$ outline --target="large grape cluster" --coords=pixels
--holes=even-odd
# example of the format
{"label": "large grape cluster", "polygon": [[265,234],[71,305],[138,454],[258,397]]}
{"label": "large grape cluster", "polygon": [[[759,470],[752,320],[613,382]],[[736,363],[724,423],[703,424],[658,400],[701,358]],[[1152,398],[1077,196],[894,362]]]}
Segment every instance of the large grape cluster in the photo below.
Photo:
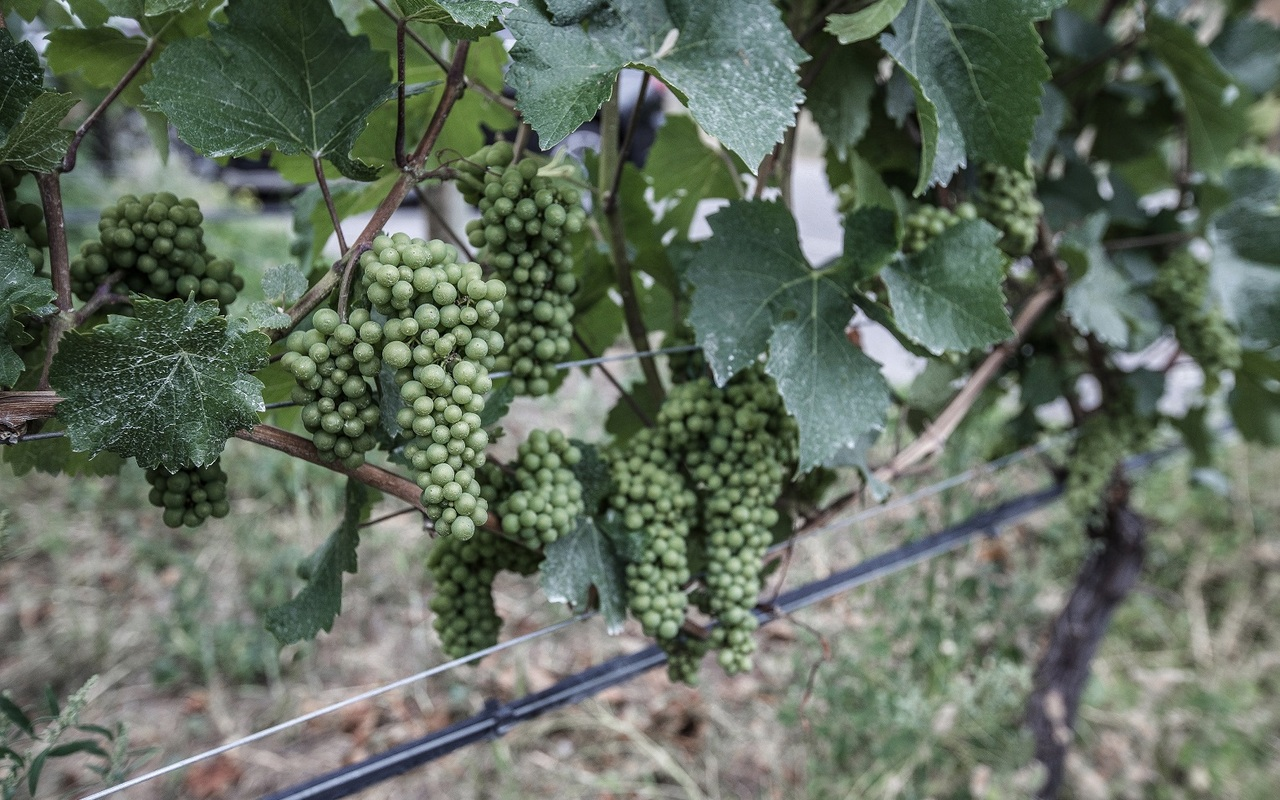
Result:
{"label": "large grape cluster", "polygon": [[496,644],[502,621],[495,611],[491,586],[498,571],[507,570],[527,575],[536,571],[541,559],[540,554],[488,531],[483,531],[469,539],[453,536],[437,539],[427,559],[428,570],[434,578],[435,592],[429,605],[436,615],[433,625],[439,635],[444,653],[456,658]]}
{"label": "large grape cluster", "polygon": [[902,251],[909,254],[921,251],[935,238],[940,235],[947,229],[957,224],[963,219],[976,219],[978,215],[976,207],[970,203],[964,202],[957,205],[954,210],[939,206],[921,205],[904,219],[904,235]]}
{"label": "large grape cluster", "polygon": [[571,468],[581,460],[581,452],[559,431],[533,430],[518,449],[512,484],[515,488],[507,493],[496,508],[503,532],[533,549],[538,549],[569,533],[584,510],[581,484]]}
{"label": "large grape cluster", "polygon": [[31,262],[37,272],[44,267],[44,250],[48,245],[48,234],[41,206],[33,203],[19,202],[17,196],[17,188],[25,174],[7,165],[0,165],[0,203],[4,206],[11,232],[17,242],[25,247]]}
{"label": "large grape cluster", "polygon": [[109,274],[119,271],[122,277],[113,288],[119,293],[132,292],[165,299],[216,300],[224,312],[244,286],[243,278],[235,272],[233,262],[210,254],[203,240],[203,216],[196,201],[190,198],[180,199],[168,191],[140,196],[126,195],[101,213],[98,240],[85,243],[70,266],[72,291],[83,300],[89,299]]}
{"label": "large grape cluster", "polygon": [[977,201],[979,214],[1003,232],[999,245],[1004,251],[1015,257],[1025,255],[1030,252],[1038,237],[1038,222],[1044,208],[1036,195],[1036,181],[1029,162],[1021,171],[1003,165],[983,164],[980,173],[980,185]]}
{"label": "large grape cluster", "polygon": [[1223,370],[1233,371],[1240,366],[1241,352],[1239,339],[1228,323],[1220,306],[1209,302],[1209,267],[1195,258],[1190,252],[1183,250],[1175,253],[1160,265],[1151,287],[1151,295],[1165,320],[1172,326],[1181,348],[1199,363],[1205,375],[1205,389],[1208,394],[1216,391]]}
{"label": "large grape cluster", "polygon": [[223,518],[229,513],[230,507],[227,497],[227,477],[220,465],[220,461],[216,460],[211,464],[201,467],[190,467],[171,473],[164,469],[156,468],[146,470],[146,478],[151,487],[148,499],[152,505],[164,509],[163,520],[168,527],[177,528],[182,526],[197,527],[210,517]]}
{"label": "large grape cluster", "polygon": [[292,332],[286,341],[287,349],[282,358],[282,365],[291,372],[297,384],[292,393],[292,400],[301,406],[301,418],[322,458],[339,461],[350,470],[365,463],[365,454],[376,445],[375,431],[381,417],[372,382],[382,368],[378,353],[368,339],[380,340],[380,326],[369,321],[369,312],[364,309],[354,309],[346,323],[342,323],[337,312],[326,308],[314,312],[312,330]]}
{"label": "large grape cluster", "polygon": [[562,361],[571,348],[573,305],[572,297],[577,287],[569,235],[580,231],[586,219],[580,192],[563,173],[577,170],[564,165],[549,166],[541,159],[529,156],[515,163],[512,146],[505,142],[495,142],[461,165],[463,195],[480,209],[481,217],[468,223],[467,230],[470,244],[481,249],[479,259],[492,265],[498,277],[507,283],[512,296],[504,313],[503,331],[507,346],[495,368],[512,372],[512,387],[516,393],[536,396],[549,393],[557,362]]}
{"label": "large grape cluster", "polygon": [[1150,420],[1141,417],[1126,403],[1116,403],[1104,410],[1101,409],[1085,420],[1079,428],[1072,450],[1065,482],[1065,500],[1070,517],[1091,524],[1096,520],[1103,506],[1104,492],[1124,458],[1143,447],[1151,430]]}
{"label": "large grape cluster", "polygon": [[481,423],[486,393],[493,387],[488,373],[505,342],[497,330],[507,290],[501,279],[484,279],[479,264],[459,261],[457,249],[438,240],[426,241],[401,234],[375,237],[372,248],[361,256],[363,292],[374,310],[388,319],[381,327],[373,323],[359,327],[360,340],[379,347],[382,362],[393,370],[403,403],[396,421],[412,437],[403,451],[423,492],[422,501],[438,532],[469,539],[488,518],[488,503],[482,496],[476,472],[484,463],[488,436]]}

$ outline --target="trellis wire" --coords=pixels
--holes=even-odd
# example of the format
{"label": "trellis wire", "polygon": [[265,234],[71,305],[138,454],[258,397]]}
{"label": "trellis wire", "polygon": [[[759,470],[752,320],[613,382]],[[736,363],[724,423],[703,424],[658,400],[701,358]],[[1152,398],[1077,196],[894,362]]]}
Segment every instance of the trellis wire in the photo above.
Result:
{"label": "trellis wire", "polygon": [[[86,797],[81,800],[98,800],[161,776],[249,744],[359,702],[448,671],[484,657],[528,642],[594,616],[596,612],[587,612],[530,633],[510,639],[466,656],[434,667],[265,729],[162,767]],[[949,477],[890,502],[868,508],[831,522],[813,531],[807,531],[788,541],[794,541],[841,527],[867,521],[909,503],[917,502],[964,483],[980,475],[1000,470],[1041,451],[1046,445],[1041,443]],[[404,509],[387,516],[397,515],[414,509]],[[774,548],[785,547],[785,543]]]}
{"label": "trellis wire", "polygon": [[[702,349],[698,344],[669,347],[645,351],[630,352],[556,363],[553,368],[558,371],[571,369],[577,367],[590,366],[619,361],[632,360],[660,355],[666,355],[693,351]],[[490,378],[495,379],[511,376],[511,371],[496,371],[488,374]]]}

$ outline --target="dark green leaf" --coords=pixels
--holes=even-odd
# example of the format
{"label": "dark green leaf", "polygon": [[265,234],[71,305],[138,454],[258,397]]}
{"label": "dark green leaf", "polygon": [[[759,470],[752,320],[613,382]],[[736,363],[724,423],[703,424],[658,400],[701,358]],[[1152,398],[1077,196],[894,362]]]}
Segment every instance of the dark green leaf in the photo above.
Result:
{"label": "dark green leaf", "polygon": [[800,470],[805,471],[828,460],[864,433],[881,425],[890,395],[877,364],[850,343],[844,332],[854,309],[847,267],[839,265],[823,271],[812,270],[800,251],[794,220],[783,206],[767,202],[736,201],[709,218],[713,236],[702,245],[687,274],[695,289],[689,320],[718,383],[723,384],[735,373],[756,363],[762,354],[769,353],[766,371],[775,378],[789,411],[796,417],[800,430]]}
{"label": "dark green leaf", "polygon": [[204,466],[218,458],[226,441],[236,430],[254,427],[263,408],[262,385],[251,373],[267,365],[268,338],[239,321],[219,316],[216,302],[165,301],[135,296],[134,317],[112,316],[109,322],[86,333],[70,332],[63,340],[50,372],[51,385],[65,399],[57,407],[57,415],[66,425],[73,449],[94,454],[106,449],[125,457],[133,456],[144,469],[162,465],[171,470],[190,465]]}
{"label": "dark green leaf", "polygon": [[759,0],[614,0],[577,25],[557,26],[542,1],[523,2],[505,20],[516,40],[510,76],[523,116],[538,133],[544,146],[555,144],[592,117],[610,95],[619,70],[630,65],[653,71],[685,99],[695,121],[751,165],[758,164],[794,122],[794,113],[803,96],[797,84],[797,66],[806,57],[785,28],[771,2]]}
{"label": "dark green leaf", "polygon": [[887,286],[896,322],[902,331],[936,355],[949,351],[965,352],[1002,341],[1013,334],[1001,287],[1004,275],[1005,258],[996,245],[1001,233],[984,221],[965,220],[943,232],[922,251],[889,264],[880,273]]}
{"label": "dark green leaf", "polygon": [[1246,199],[1229,205],[1214,217],[1209,227],[1208,238],[1214,249],[1211,271],[1211,285],[1223,304],[1223,310],[1238,332],[1244,347],[1262,349],[1280,344],[1280,209],[1272,202],[1265,205]]}
{"label": "dark green leaf", "polygon": [[35,756],[32,760],[27,773],[27,789],[31,796],[35,798],[40,779],[44,766],[49,755],[49,750],[44,750]]}
{"label": "dark green leaf", "polygon": [[579,23],[589,15],[607,5],[606,0],[546,0],[546,6],[552,17],[554,24],[558,26],[565,26]]}
{"label": "dark green leaf", "polygon": [[669,203],[661,216],[663,229],[675,230],[680,237],[687,236],[700,199],[735,198],[740,196],[739,186],[727,162],[726,155],[703,142],[699,135],[697,126],[688,115],[671,114],[666,116],[646,159],[643,174],[654,191],[655,199]]}
{"label": "dark green leaf", "polygon": [[875,53],[868,50],[849,47],[835,47],[808,89],[806,105],[830,146],[843,158],[847,158],[853,147],[861,139],[870,123],[870,103],[876,89],[877,58]]}
{"label": "dark green leaf", "polygon": [[917,195],[933,183],[946,183],[954,171],[965,163],[968,156],[1017,168],[1023,167],[1035,120],[1040,113],[1041,83],[1050,76],[1033,22],[1042,9],[1013,0],[993,0],[977,3],[961,0],[910,0],[892,25],[893,33],[880,37],[885,50],[908,73],[914,90],[923,141]]}
{"label": "dark green leaf", "polygon": [[1246,440],[1268,445],[1280,445],[1280,361],[1275,360],[1260,352],[1245,352],[1242,357],[1242,366],[1236,373],[1236,382],[1229,397],[1229,406],[1234,424]]}
{"label": "dark green leaf", "polygon": [[58,758],[84,752],[104,758],[109,758],[108,754],[95,740],[83,739],[57,745],[48,750],[49,757]]}
{"label": "dark green leaf", "polygon": [[367,39],[350,36],[326,0],[234,0],[227,6],[227,25],[210,24],[211,38],[177,41],[160,56],[155,67],[156,77],[144,89],[144,95],[171,119],[184,141],[209,156],[240,155],[272,147],[285,154],[298,153],[328,158],[343,174],[355,179],[372,180],[375,171],[349,157],[352,144],[364,128],[367,116],[394,92],[386,56],[370,49]]}
{"label": "dark green leaf", "polygon": [[35,737],[35,731],[31,721],[18,705],[12,701],[6,693],[0,693],[0,713],[29,736]]}
{"label": "dark green leaf", "polygon": [[494,390],[486,397],[485,407],[480,413],[482,428],[490,428],[498,423],[508,413],[510,405],[515,398],[515,393],[509,380],[501,379],[495,382]]}
{"label": "dark green leaf", "polygon": [[[0,448],[0,458],[9,465],[15,476],[21,477],[34,471],[52,475],[63,474],[73,477],[83,476],[100,477],[118,474],[126,461],[113,453],[105,451],[91,457],[87,454],[72,452],[70,438],[64,436],[53,438],[24,442],[19,446]],[[46,421],[40,432],[54,432],[66,429],[57,419]]]}
{"label": "dark green leaf", "polygon": [[1029,154],[1034,162],[1040,163],[1048,156],[1066,120],[1068,104],[1064,94],[1051,84],[1046,83],[1041,101],[1041,113],[1036,119],[1034,126],[1032,140],[1029,146]]}
{"label": "dark green leaf", "polygon": [[1147,18],[1146,39],[1153,52],[1168,70],[1172,91],[1179,100],[1185,115],[1192,165],[1211,174],[1217,174],[1224,167],[1227,153],[1235,147],[1248,128],[1249,99],[1246,91],[1237,86],[1205,47],[1198,42],[1193,31],[1184,25],[1155,14],[1149,14]]}
{"label": "dark green leaf", "polygon": [[896,215],[889,209],[872,205],[860,208],[849,214],[843,219],[844,233],[844,243],[840,263],[849,269],[849,278],[855,283],[874,276],[890,259],[897,252],[899,244],[896,229]]}
{"label": "dark green leaf", "polygon": [[1280,82],[1280,60],[1275,55],[1280,52],[1280,27],[1252,16],[1236,16],[1226,21],[1221,32],[1211,45],[1211,51],[1221,65],[1242,85],[1259,95],[1269,92]]}
{"label": "dark green leaf", "polygon": [[114,741],[116,737],[116,732],[103,726],[92,724],[81,723],[74,726],[77,730],[98,735],[110,741]]}
{"label": "dark green leaf", "polygon": [[[139,37],[128,37],[116,27],[105,26],[92,28],[60,28],[49,33],[44,54],[50,69],[59,76],[78,74],[90,85],[99,88],[112,88],[128,71],[146,49],[146,41]],[[134,107],[142,101],[141,86],[150,80],[150,70],[144,67],[143,72],[128,85],[120,97]]]}
{"label": "dark green leaf", "polygon": [[612,483],[608,467],[596,446],[577,440],[573,440],[581,455],[581,460],[571,469],[582,486],[582,495],[584,506],[589,512],[593,512],[612,492]]}
{"label": "dark green leaf", "polygon": [[297,301],[306,291],[310,287],[304,270],[293,264],[286,264],[269,267],[264,271],[262,279],[262,287],[263,295],[266,300],[283,304],[291,304]]}
{"label": "dark green leaf", "polygon": [[34,172],[48,172],[60,165],[72,137],[72,132],[61,128],[60,124],[77,101],[75,95],[52,92],[47,92],[38,96],[30,105],[18,124],[9,129],[7,136],[0,144],[0,160]]}
{"label": "dark green leaf", "polygon": [[897,17],[906,4],[906,0],[876,0],[872,4],[856,12],[847,14],[834,14],[827,18],[826,31],[838,38],[841,44],[847,44],[868,39],[880,33]]}
{"label": "dark green leaf", "polygon": [[1112,261],[1100,243],[1108,223],[1105,213],[1097,213],[1090,216],[1084,226],[1065,235],[1059,248],[1060,254],[1076,273],[1084,273],[1065,290],[1064,309],[1080,331],[1093,334],[1101,341],[1120,349],[1132,349],[1147,343],[1152,334],[1158,331],[1158,313],[1147,296],[1136,290],[1129,278]]}
{"label": "dark green leaf", "polygon": [[0,135],[5,134],[20,121],[29,105],[43,92],[43,72],[34,47],[28,42],[15,42],[8,29],[0,30]]}
{"label": "dark green leaf", "polygon": [[367,515],[370,503],[370,491],[355,479],[348,479],[345,497],[346,503],[343,520],[322,546],[307,559],[308,584],[292,599],[267,611],[264,620],[266,628],[283,644],[312,639],[322,630],[329,631],[342,607],[342,576],[344,572],[355,573],[358,567],[356,551],[359,543],[359,525]]}
{"label": "dark green leaf", "polygon": [[54,691],[51,685],[46,684],[43,688],[43,693],[47,708],[51,716],[56,717],[60,715],[61,709],[57,694]]}
{"label": "dark green leaf", "polygon": [[550,602],[565,603],[578,612],[587,609],[591,587],[595,586],[599,602],[599,607],[609,633],[614,634],[621,632],[626,615],[626,590],[624,562],[618,555],[610,539],[603,534],[591,517],[580,517],[576,529],[546,547],[544,560],[541,569],[541,584],[545,595]]}
{"label": "dark green leaf", "polygon": [[55,297],[48,277],[36,275],[25,247],[19,244],[9,229],[0,229],[0,387],[13,387],[24,368],[24,362],[13,346],[29,343],[33,338],[25,330],[19,319],[23,313],[53,311],[48,306]]}

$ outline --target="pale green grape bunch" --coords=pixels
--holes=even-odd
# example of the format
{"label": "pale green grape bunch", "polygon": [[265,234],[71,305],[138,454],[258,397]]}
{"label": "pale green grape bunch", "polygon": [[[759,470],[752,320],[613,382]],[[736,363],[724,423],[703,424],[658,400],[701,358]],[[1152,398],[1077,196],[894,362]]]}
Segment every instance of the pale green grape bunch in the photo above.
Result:
{"label": "pale green grape bunch", "polygon": [[1016,257],[1025,255],[1030,252],[1038,237],[1038,223],[1044,209],[1036,194],[1036,183],[1030,162],[1023,169],[1018,170],[997,164],[983,164],[980,173],[980,185],[977,201],[979,214],[1004,233],[999,246],[1007,253]]}
{"label": "pale green grape bunch", "polygon": [[44,249],[48,247],[48,232],[44,219],[43,210],[39,204],[18,201],[17,189],[25,174],[7,165],[0,165],[0,203],[4,206],[11,232],[17,243],[25,247],[32,265],[38,273],[44,266]]}
{"label": "pale green grape bunch", "polygon": [[381,361],[377,351],[359,338],[366,325],[372,325],[367,309],[354,309],[344,324],[335,310],[325,308],[315,311],[312,330],[295,330],[286,340],[287,350],[280,361],[297,381],[290,398],[301,407],[300,416],[322,458],[341,462],[346,468],[355,469],[365,463],[365,454],[377,445],[375,434],[381,418],[374,382],[381,369]]}
{"label": "pale green grape bunch", "polygon": [[508,287],[499,279],[485,279],[477,262],[460,262],[457,249],[439,240],[425,241],[399,233],[375,237],[372,248],[361,256],[363,293],[374,310],[387,318],[381,326],[373,321],[359,326],[359,341],[378,352],[382,362],[393,370],[403,403],[395,419],[411,438],[403,450],[421,489],[425,510],[439,533],[468,539],[488,520],[488,503],[482,494],[476,471],[484,464],[488,435],[480,423],[486,395],[493,386],[488,372],[505,343],[497,329]]}
{"label": "pale green grape bunch", "polygon": [[1104,493],[1124,459],[1144,447],[1151,431],[1151,423],[1123,404],[1117,403],[1106,409],[1100,409],[1082,423],[1078,431],[1068,464],[1068,471],[1065,483],[1065,501],[1071,518],[1081,520],[1087,525],[1096,521],[1104,505]]}
{"label": "pale green grape bunch", "polygon": [[82,300],[88,300],[112,273],[120,272],[120,278],[111,289],[120,294],[131,292],[166,299],[216,300],[224,312],[235,300],[245,283],[231,261],[212,255],[204,244],[203,215],[196,201],[190,198],[180,199],[169,191],[138,196],[125,195],[100,215],[98,240],[85,243],[70,266],[72,291]]}
{"label": "pale green grape bunch", "polygon": [[663,430],[654,428],[641,430],[624,447],[608,450],[605,455],[615,490],[609,502],[625,530],[643,535],[644,545],[641,557],[626,565],[629,609],[640,622],[646,634],[655,637],[664,648],[674,643],[685,620],[687,601],[685,586],[690,580],[687,550],[691,519],[697,499],[680,468],[680,460]]}
{"label": "pale green grape bunch", "polygon": [[492,265],[497,276],[507,284],[511,294],[504,315],[503,332],[507,345],[495,368],[512,372],[512,387],[517,394],[537,396],[549,393],[558,363],[568,355],[572,337],[573,295],[577,288],[569,236],[581,230],[586,219],[580,192],[570,180],[577,176],[576,168],[528,156],[516,163],[510,143],[496,142],[471,158],[462,172],[464,195],[476,204],[482,216],[468,223],[467,231],[471,245],[481,248],[479,258]]}
{"label": "pale green grape bunch", "polygon": [[502,569],[527,576],[537,570],[542,557],[538,553],[487,531],[483,531],[469,539],[453,536],[437,539],[427,559],[427,567],[434,580],[435,592],[429,605],[436,616],[433,624],[446,654],[456,658],[496,644],[502,621],[496,612],[492,594],[492,585],[495,577]]}
{"label": "pale green grape bunch", "polygon": [[1195,258],[1190,252],[1183,250],[1172,254],[1159,268],[1151,285],[1151,295],[1162,315],[1172,327],[1182,349],[1200,364],[1205,376],[1205,390],[1207,394],[1217,391],[1222,371],[1233,371],[1239,368],[1241,360],[1240,340],[1228,323],[1220,305],[1211,302],[1209,290],[1209,266]]}
{"label": "pale green grape bunch", "polygon": [[977,207],[970,203],[965,202],[957,205],[954,210],[936,206],[922,205],[904,219],[904,237],[902,247],[903,252],[909,254],[921,251],[935,238],[964,219],[978,219]]}
{"label": "pale green grape bunch", "polygon": [[190,467],[171,473],[164,469],[156,468],[146,470],[146,478],[151,487],[148,499],[153,506],[164,509],[163,520],[168,527],[197,527],[210,517],[219,518],[226,517],[230,509],[227,495],[227,477],[220,465],[220,459],[203,467]]}
{"label": "pale green grape bunch", "polygon": [[533,430],[518,449],[512,482],[516,488],[505,495],[496,509],[504,533],[535,550],[551,543],[570,532],[585,509],[582,497],[582,486],[571,468],[581,461],[581,452],[559,431]]}

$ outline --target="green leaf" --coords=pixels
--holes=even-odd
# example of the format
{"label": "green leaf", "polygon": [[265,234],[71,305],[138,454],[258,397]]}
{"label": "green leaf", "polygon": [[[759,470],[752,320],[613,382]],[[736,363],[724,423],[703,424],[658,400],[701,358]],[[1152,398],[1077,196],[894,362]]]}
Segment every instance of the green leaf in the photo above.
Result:
{"label": "green leaf", "polygon": [[0,162],[7,162],[33,172],[48,172],[60,165],[72,137],[72,132],[58,127],[78,100],[74,95],[52,92],[46,92],[37,97],[28,108],[18,124],[9,129],[6,137],[0,143]]}
{"label": "green leaf", "polygon": [[396,0],[405,18],[415,21],[445,26],[458,25],[468,28],[487,29],[494,23],[509,5],[491,0]]}
{"label": "green leaf", "polygon": [[[115,86],[146,49],[146,41],[139,37],[127,36],[116,27],[105,26],[94,28],[60,28],[49,33],[46,38],[48,43],[44,54],[50,69],[58,76],[79,74],[88,84],[97,88],[109,88]],[[150,80],[150,69],[144,66],[143,72],[128,85],[120,98],[134,107],[142,101],[141,85]]]}
{"label": "green leaf", "polygon": [[1268,445],[1280,445],[1280,362],[1260,352],[1244,352],[1242,356],[1241,368],[1236,371],[1235,384],[1228,398],[1228,402],[1234,424],[1246,440]]}
{"label": "green leaf", "polygon": [[704,199],[740,197],[738,185],[723,153],[704,143],[692,118],[683,114],[669,114],[665,118],[646,159],[642,174],[653,189],[655,199],[669,203],[662,215],[661,226],[667,230],[675,230],[680,237],[686,237],[700,201]]}
{"label": "green leaf", "polygon": [[58,758],[84,752],[104,758],[109,758],[107,753],[95,740],[82,739],[60,744],[49,749],[49,757]]}
{"label": "green leaf", "polygon": [[601,456],[599,448],[594,445],[577,440],[571,441],[579,450],[581,458],[572,468],[572,472],[582,486],[582,499],[585,507],[589,512],[599,507],[602,502],[613,493],[612,481],[608,466]]}
{"label": "green leaf", "polygon": [[841,44],[847,44],[868,39],[880,33],[895,19],[906,5],[906,0],[878,0],[874,3],[856,12],[848,14],[834,14],[828,17],[825,30],[838,38]]}
{"label": "green leaf", "polygon": [[848,268],[851,280],[855,283],[875,276],[898,250],[899,243],[896,230],[896,215],[888,208],[871,205],[856,210],[843,218],[844,231],[843,250],[839,262]]}
{"label": "green leaf", "polygon": [[509,77],[524,117],[537,132],[544,146],[555,144],[592,117],[610,95],[619,70],[630,65],[656,74],[683,97],[697,123],[752,165],[758,164],[794,122],[794,114],[804,95],[797,85],[797,67],[806,57],[782,23],[774,6],[765,0],[613,0],[578,24],[557,26],[543,1],[522,2],[505,20],[516,40]]}
{"label": "green leaf", "polygon": [[27,788],[30,795],[35,798],[39,783],[39,779],[50,752],[48,749],[42,751],[33,758],[28,769],[27,778]]}
{"label": "green leaf", "polygon": [[0,134],[5,134],[21,119],[27,108],[44,90],[42,69],[34,47],[28,42],[15,42],[8,29],[0,30]]}
{"label": "green leaf", "polygon": [[265,299],[283,304],[291,304],[297,301],[309,288],[309,283],[306,275],[301,268],[293,264],[271,266],[265,270],[262,277],[262,291]]}
{"label": "green leaf", "polygon": [[24,368],[24,362],[13,346],[29,343],[33,338],[26,332],[18,317],[29,312],[42,313],[53,310],[49,305],[55,297],[48,277],[35,275],[26,248],[18,243],[9,229],[0,229],[0,387],[13,387]]}
{"label": "green leaf", "polygon": [[344,572],[355,573],[358,567],[356,551],[359,543],[359,525],[366,518],[371,502],[370,491],[358,481],[349,478],[345,494],[345,508],[343,520],[321,547],[307,559],[309,582],[294,598],[267,611],[264,620],[266,627],[280,643],[285,644],[314,638],[320,630],[329,631],[342,607],[342,576]]}
{"label": "green leaf", "polygon": [[806,105],[830,146],[845,160],[870,125],[870,104],[877,87],[876,77],[877,59],[874,53],[849,47],[835,47],[808,89]]}
{"label": "green leaf", "polygon": [[487,396],[484,409],[480,413],[482,428],[490,428],[498,423],[508,413],[511,404],[516,397],[515,392],[509,380],[500,380],[495,383],[495,389]]}
{"label": "green leaf", "polygon": [[1158,325],[1159,315],[1147,296],[1136,290],[1128,276],[1112,261],[1100,242],[1109,222],[1106,213],[1091,214],[1082,227],[1065,234],[1059,247],[1059,253],[1074,271],[1084,275],[1067,287],[1064,299],[1064,309],[1078,329],[1085,333],[1092,333],[1101,341],[1119,349],[1134,349],[1150,337],[1138,335]]}
{"label": "green leaf", "polygon": [[940,234],[921,252],[899,259],[882,270],[881,275],[887,287],[896,322],[904,333],[936,355],[949,351],[965,352],[1003,341],[1014,334],[1001,290],[1005,259],[996,245],[1001,233],[983,220],[964,220]]}
{"label": "green leaf", "polygon": [[893,33],[880,37],[885,50],[906,72],[914,90],[923,141],[920,172],[916,195],[933,183],[945,183],[967,156],[1016,168],[1023,167],[1035,120],[1040,114],[1041,83],[1051,76],[1033,22],[1041,8],[1015,0],[990,0],[978,3],[961,0],[910,0],[892,24]]}
{"label": "green leaf", "polygon": [[[84,453],[73,452],[67,436],[23,442],[18,446],[0,448],[0,459],[7,463],[15,476],[21,477],[34,471],[44,474],[55,475],[62,474],[72,477],[102,477],[118,474],[126,461],[113,453],[104,451],[92,457]],[[46,421],[40,432],[54,432],[66,429],[57,419]]]}
{"label": "green leaf", "polygon": [[11,700],[7,693],[0,693],[0,713],[16,726],[28,735],[34,737],[35,731],[31,721],[18,705]]}
{"label": "green leaf", "polygon": [[172,12],[185,12],[199,5],[204,0],[144,0],[143,9],[144,16],[155,16]]}
{"label": "green leaf", "polygon": [[1225,315],[1239,333],[1242,345],[1251,349],[1263,349],[1280,344],[1280,208],[1274,192],[1273,175],[1256,171],[1236,171],[1227,174],[1230,183],[1239,197],[1211,218],[1207,237],[1213,248],[1210,279],[1214,292],[1221,301]]}
{"label": "green leaf", "polygon": [[[762,354],[770,354],[766,366],[800,428],[800,471],[825,463],[844,448],[853,446],[860,435],[881,425],[890,395],[877,364],[849,342],[844,332],[854,309],[849,268],[840,264],[823,271],[813,270],[801,253],[794,220],[783,206],[772,202],[735,201],[708,219],[714,235],[701,246],[688,271],[688,279],[695,288],[689,320],[718,383],[723,385],[735,373],[756,363]],[[850,225],[845,231],[862,229],[860,225]]]}
{"label": "green leaf", "polygon": [[244,317],[251,327],[261,330],[278,330],[288,328],[293,324],[292,319],[289,315],[273,304],[265,301],[253,301],[245,311]]}
{"label": "green leaf", "polygon": [[1280,59],[1275,58],[1280,49],[1280,27],[1252,16],[1239,16],[1226,20],[1221,32],[1210,45],[1212,53],[1223,68],[1242,85],[1259,95],[1269,92],[1280,82]]}
{"label": "green leaf", "polygon": [[1223,169],[1228,152],[1234,148],[1248,129],[1248,93],[1235,84],[1206,48],[1199,43],[1190,28],[1156,14],[1148,14],[1146,21],[1146,40],[1152,51],[1168,71],[1171,92],[1179,101],[1185,115],[1192,166],[1211,174],[1217,174]]}
{"label": "green leaf", "polygon": [[95,454],[105,449],[124,457],[134,456],[143,469],[162,466],[173,471],[185,466],[204,466],[218,458],[226,441],[236,430],[254,427],[264,406],[261,395],[263,384],[250,373],[267,365],[268,338],[240,321],[219,316],[217,302],[165,301],[137,296],[133,300],[136,317],[111,316],[109,322],[86,333],[70,332],[64,339],[50,370],[50,383],[63,399],[56,413],[66,425],[73,449]]}
{"label": "green leaf", "polygon": [[541,585],[548,600],[557,603],[565,603],[578,612],[588,607],[591,586],[596,588],[600,610],[610,634],[620,633],[626,617],[625,566],[610,540],[597,526],[592,517],[581,516],[574,531],[547,546],[541,570]]}
{"label": "green leaf", "polygon": [[346,176],[358,180],[373,180],[377,172],[349,156],[353,142],[364,128],[367,116],[395,92],[385,55],[372,50],[365,38],[350,36],[326,0],[234,0],[226,7],[227,25],[210,24],[210,39],[189,39],[174,43],[160,56],[155,67],[156,76],[143,90],[148,100],[169,116],[183,140],[208,156],[241,155],[272,147],[285,154],[299,153],[327,158]]}

